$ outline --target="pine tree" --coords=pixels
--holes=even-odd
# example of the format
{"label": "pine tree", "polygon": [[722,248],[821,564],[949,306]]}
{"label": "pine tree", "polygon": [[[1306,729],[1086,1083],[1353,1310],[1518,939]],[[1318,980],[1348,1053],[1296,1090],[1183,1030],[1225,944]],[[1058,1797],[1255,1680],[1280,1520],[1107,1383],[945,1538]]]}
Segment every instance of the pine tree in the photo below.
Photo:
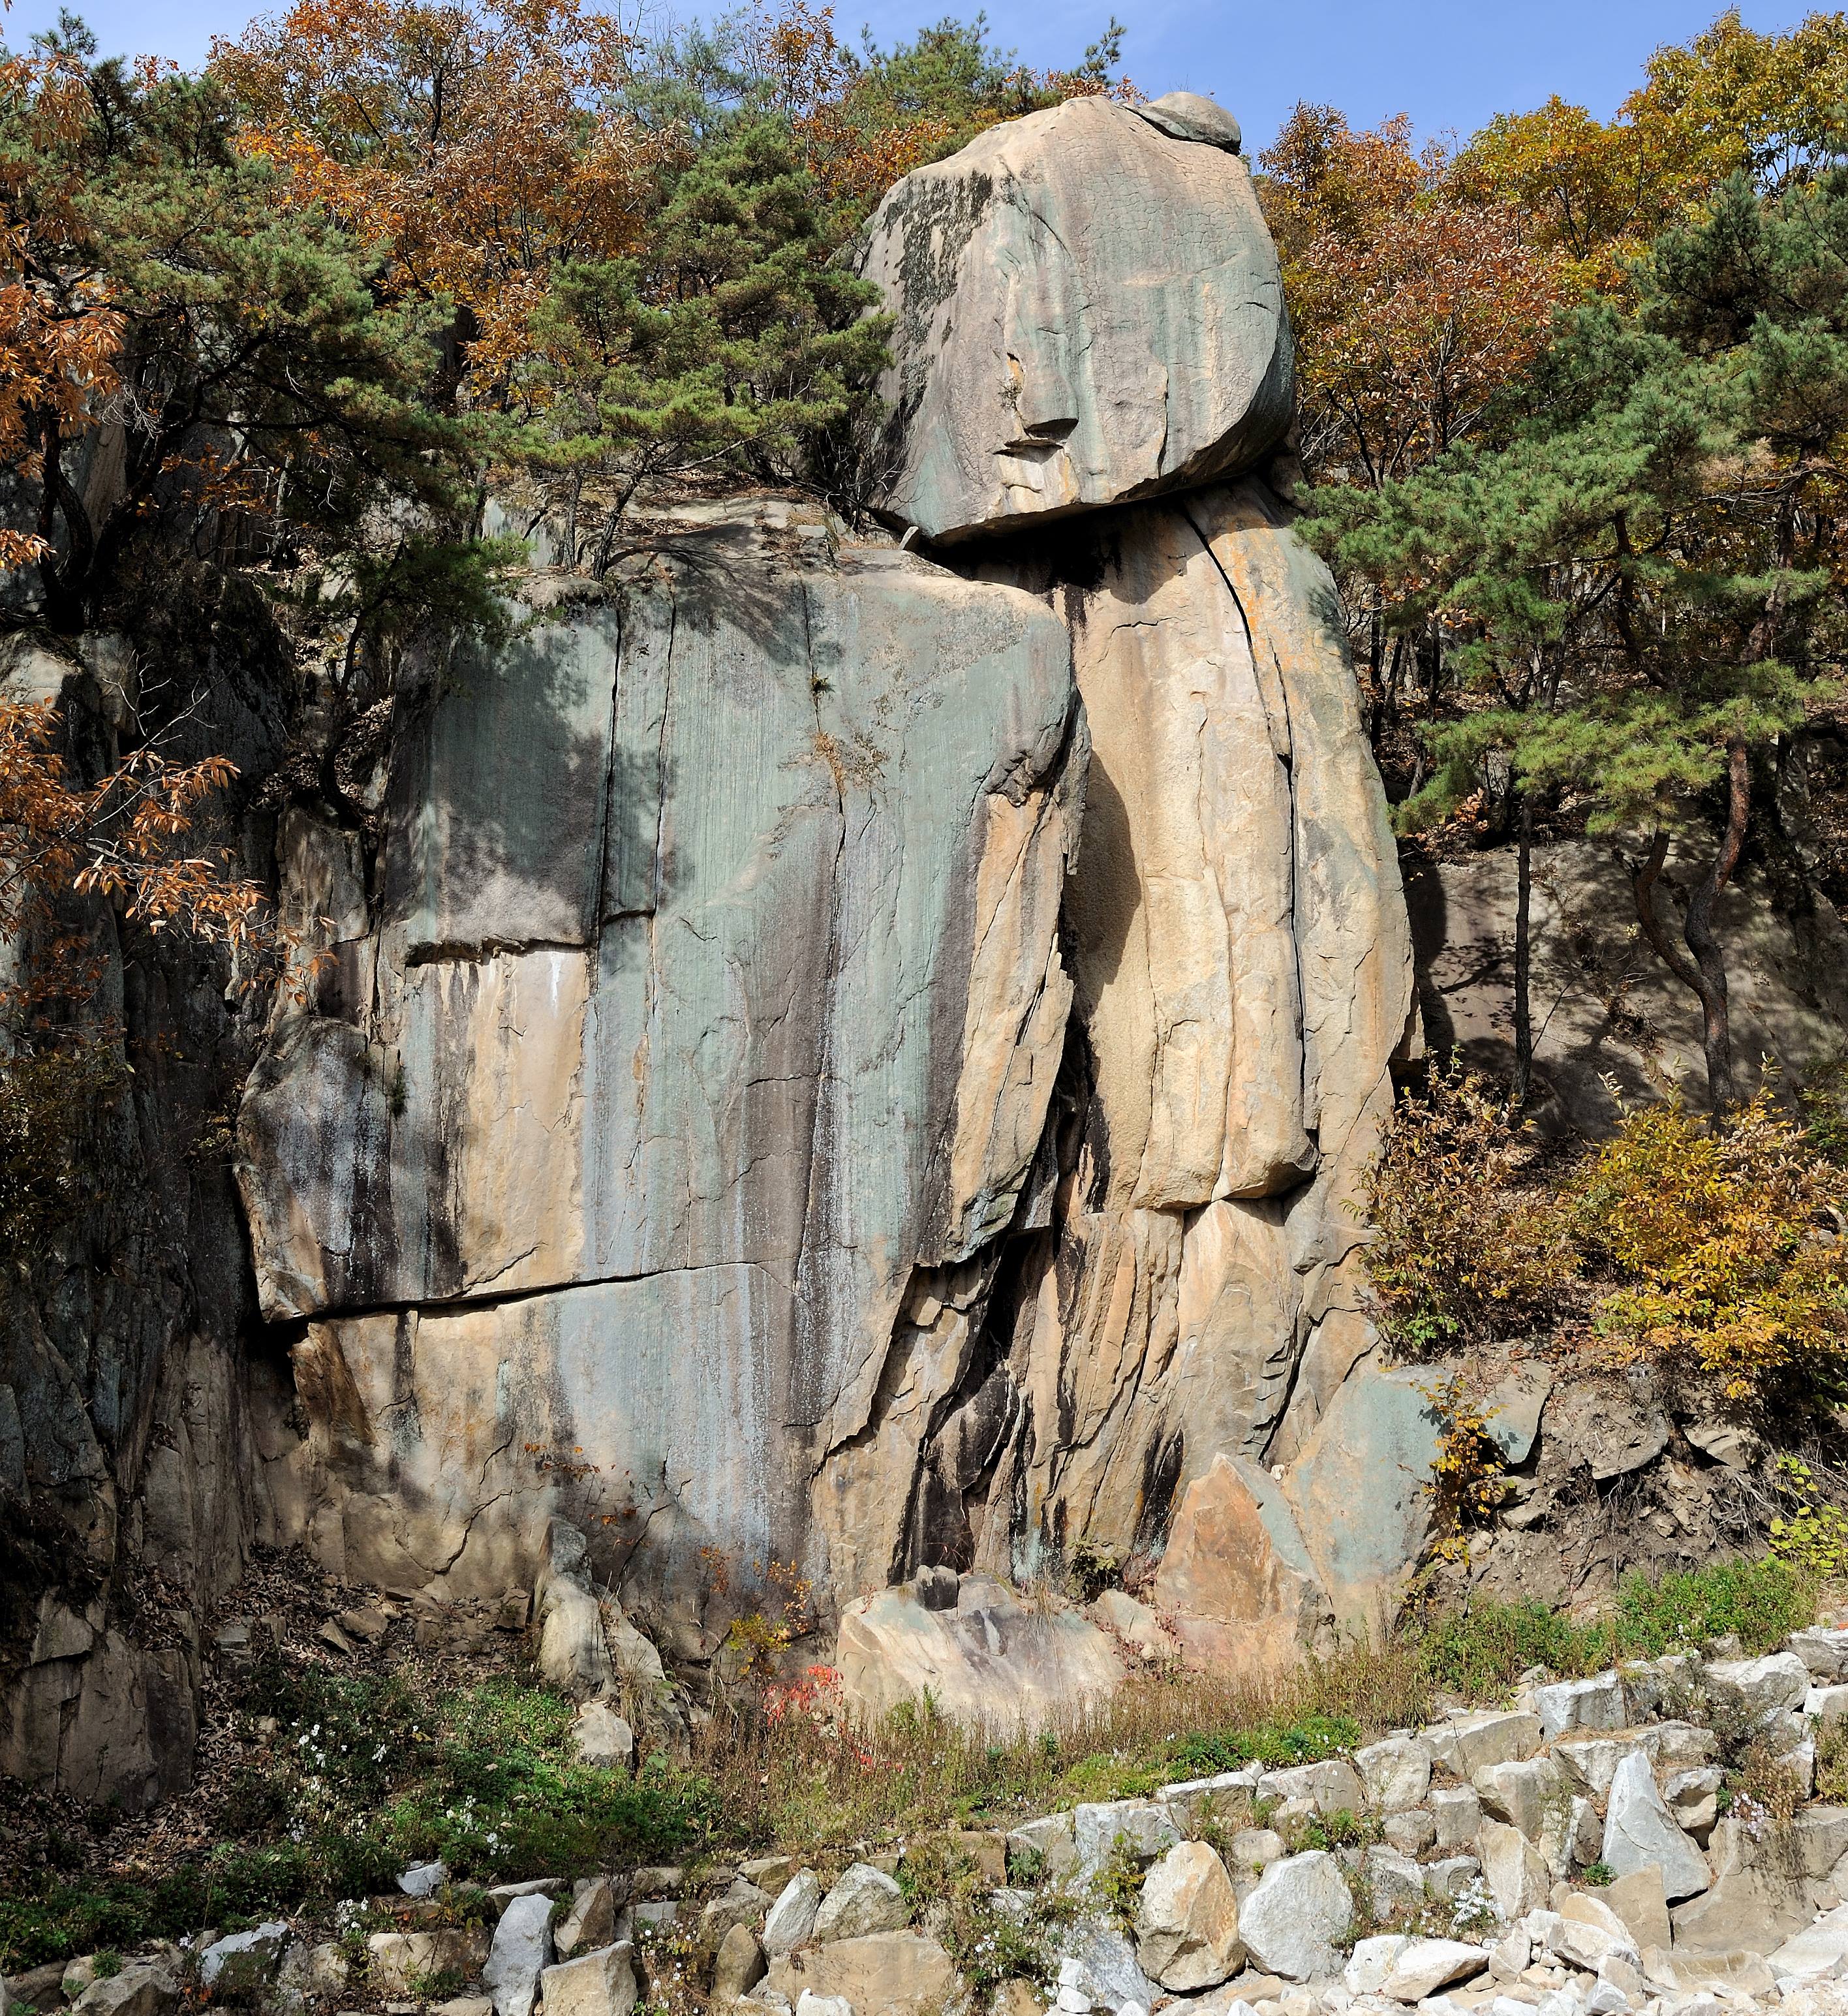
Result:
{"label": "pine tree", "polygon": [[[1710,1093],[1717,1111],[1736,1103],[1725,965],[1713,913],[1740,860],[1753,800],[1753,758],[1836,693],[1842,625],[1842,447],[1848,420],[1848,171],[1836,168],[1767,197],[1741,175],[1725,185],[1704,217],[1663,234],[1637,273],[1634,311],[1600,302],[1571,315],[1532,376],[1504,447],[1461,448],[1380,494],[1325,490],[1314,498],[1307,534],[1338,562],[1378,585],[1392,628],[1441,625],[1470,693],[1465,712],[1430,736],[1438,774],[1402,812],[1408,826],[1448,808],[1479,784],[1487,758],[1501,757],[1519,794],[1565,790],[1583,804],[1588,829],[1624,843],[1641,931],[1701,1005]],[[1656,891],[1672,848],[1701,862],[1678,945],[1663,920]]]}

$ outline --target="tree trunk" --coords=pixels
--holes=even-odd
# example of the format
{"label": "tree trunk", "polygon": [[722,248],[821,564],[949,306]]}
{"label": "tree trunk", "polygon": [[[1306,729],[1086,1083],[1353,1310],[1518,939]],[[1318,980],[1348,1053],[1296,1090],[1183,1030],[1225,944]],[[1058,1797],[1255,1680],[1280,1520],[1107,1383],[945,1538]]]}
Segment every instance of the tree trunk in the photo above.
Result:
{"label": "tree trunk", "polygon": [[1683,927],[1687,952],[1671,942],[1656,910],[1652,895],[1666,858],[1667,835],[1659,830],[1641,869],[1631,870],[1638,920],[1650,944],[1672,972],[1696,995],[1702,1010],[1703,1042],[1710,1103],[1717,1118],[1738,1103],[1731,1053],[1728,990],[1724,959],[1711,924],[1713,904],[1737,868],[1749,811],[1749,766],[1746,743],[1736,737],[1728,743],[1728,804],[1726,830],[1711,866],[1689,902]]}
{"label": "tree trunk", "polygon": [[1533,1051],[1530,992],[1530,963],[1531,852],[1533,822],[1531,791],[1523,790],[1520,796],[1517,848],[1517,896],[1515,929],[1513,997],[1515,1060],[1512,1086],[1512,1106],[1517,1110],[1525,1106],[1530,1094]]}
{"label": "tree trunk", "polygon": [[1735,737],[1728,744],[1728,801],[1726,831],[1711,867],[1688,904],[1684,924],[1684,937],[1702,977],[1699,992],[1703,1010],[1703,1038],[1711,1102],[1717,1114],[1738,1103],[1732,1064],[1728,982],[1723,957],[1711,924],[1714,902],[1729,882],[1740,857],[1749,809],[1749,764],[1744,740]]}

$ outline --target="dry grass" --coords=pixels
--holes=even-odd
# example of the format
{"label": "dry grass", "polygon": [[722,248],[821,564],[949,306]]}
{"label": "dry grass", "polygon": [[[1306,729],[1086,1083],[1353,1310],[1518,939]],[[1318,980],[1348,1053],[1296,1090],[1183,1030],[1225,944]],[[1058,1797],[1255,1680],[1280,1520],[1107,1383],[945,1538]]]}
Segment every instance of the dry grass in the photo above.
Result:
{"label": "dry grass", "polygon": [[1412,1650],[1397,1646],[1379,1653],[1356,1648],[1264,1684],[1239,1683],[1178,1669],[1136,1676],[1111,1700],[1059,1715],[1048,1726],[1027,1735],[1002,1726],[966,1729],[925,1707],[894,1713],[875,1726],[854,1726],[829,1714],[825,1702],[769,1717],[743,1704],[723,1708],[697,1738],[693,1766],[715,1784],[730,1845],[735,1841],[800,1849],[811,1859],[948,1827],[996,1825],[1080,1802],[1143,1795],[1161,1784],[1232,1768],[1253,1757],[1281,1764],[1310,1760],[1429,1718],[1433,1686],[1425,1665]]}

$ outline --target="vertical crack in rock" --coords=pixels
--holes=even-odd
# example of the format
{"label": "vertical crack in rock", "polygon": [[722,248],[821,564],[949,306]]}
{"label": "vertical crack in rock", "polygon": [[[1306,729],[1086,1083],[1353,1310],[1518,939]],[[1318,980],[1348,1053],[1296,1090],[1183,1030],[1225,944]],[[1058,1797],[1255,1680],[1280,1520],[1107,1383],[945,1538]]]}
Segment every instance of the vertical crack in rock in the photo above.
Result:
{"label": "vertical crack in rock", "polygon": [[[1296,743],[1287,686],[1271,639],[1257,635],[1244,600],[1195,511],[1184,500],[1179,506],[1237,610],[1262,701],[1272,724],[1272,744],[1284,774],[1289,797],[1290,841],[1287,865],[1289,880],[1288,902],[1296,968],[1296,992],[1300,1012],[1306,995],[1298,898],[1302,843],[1294,759]],[[1310,1111],[1307,1043],[1304,1040],[1297,1047],[1298,1091],[1304,1130],[1313,1145],[1318,1132]],[[1262,670],[1267,654],[1270,659],[1273,677],[1265,681]]]}
{"label": "vertical crack in rock", "polygon": [[836,1166],[833,1139],[838,1097],[837,1021],[846,1007],[839,990],[843,863],[848,840],[847,804],[836,740],[825,727],[821,706],[822,679],[814,651],[814,628],[808,584],[805,579],[796,585],[802,617],[803,649],[814,725],[814,753],[830,773],[839,826],[828,878],[827,922],[820,956],[818,1026],[820,1042],[806,1172],[807,1187],[795,1271],[796,1329],[790,1371],[788,1419],[790,1427],[810,1429],[822,1418],[833,1396],[825,1391],[829,1335],[836,1309],[834,1284],[827,1279],[829,1248],[837,1234]]}

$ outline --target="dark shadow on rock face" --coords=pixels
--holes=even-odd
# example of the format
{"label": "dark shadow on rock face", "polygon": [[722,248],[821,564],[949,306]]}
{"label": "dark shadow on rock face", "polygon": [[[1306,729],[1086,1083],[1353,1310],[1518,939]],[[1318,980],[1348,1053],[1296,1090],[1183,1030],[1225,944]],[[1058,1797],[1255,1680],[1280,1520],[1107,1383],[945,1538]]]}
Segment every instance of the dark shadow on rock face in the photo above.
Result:
{"label": "dark shadow on rock face", "polygon": [[1420,848],[1401,845],[1399,854],[1413,945],[1416,985],[1427,1050],[1435,1054],[1447,1054],[1455,1045],[1454,1026],[1443,994],[1434,981],[1431,967],[1447,944],[1447,900],[1442,880]]}
{"label": "dark shadow on rock face", "polygon": [[1065,909],[1076,927],[1080,953],[1074,975],[1088,1007],[1115,977],[1130,934],[1141,909],[1142,891],[1130,818],[1120,794],[1102,759],[1093,752],[1088,774],[1084,821],[1075,872],[1067,880]]}

